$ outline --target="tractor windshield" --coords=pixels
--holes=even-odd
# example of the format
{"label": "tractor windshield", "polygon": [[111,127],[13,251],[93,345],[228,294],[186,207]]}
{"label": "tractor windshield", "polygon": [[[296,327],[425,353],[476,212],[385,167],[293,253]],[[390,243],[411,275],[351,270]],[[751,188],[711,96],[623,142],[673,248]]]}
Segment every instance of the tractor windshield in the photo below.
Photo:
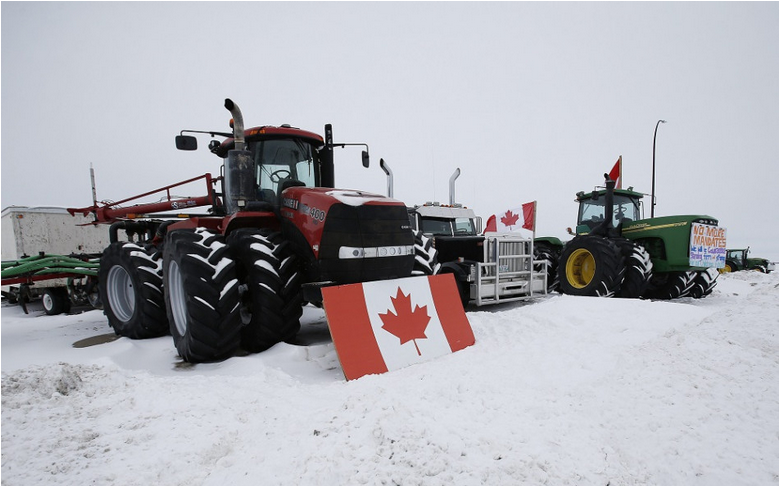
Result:
{"label": "tractor windshield", "polygon": [[[614,194],[613,217],[612,223],[616,228],[625,222],[640,220],[640,207],[638,199],[627,197],[629,196]],[[578,225],[587,225],[590,229],[594,228],[604,220],[605,205],[605,195],[601,195],[594,199],[591,198],[580,201]]]}
{"label": "tractor windshield", "polygon": [[743,262],[744,260],[746,250],[730,250],[727,254],[727,260],[731,259],[739,262]]}
{"label": "tractor windshield", "polygon": [[277,196],[281,182],[287,179],[298,180],[308,187],[315,187],[320,185],[320,175],[318,170],[317,151],[309,143],[296,139],[271,139],[253,142],[250,146],[255,166],[256,184],[261,194],[270,193]]}

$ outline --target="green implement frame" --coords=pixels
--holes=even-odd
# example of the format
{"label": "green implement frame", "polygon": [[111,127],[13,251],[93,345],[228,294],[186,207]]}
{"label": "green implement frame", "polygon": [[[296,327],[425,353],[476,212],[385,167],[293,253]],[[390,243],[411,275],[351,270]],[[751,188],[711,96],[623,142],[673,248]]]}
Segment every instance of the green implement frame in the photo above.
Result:
{"label": "green implement frame", "polygon": [[10,261],[2,261],[1,284],[4,286],[18,284],[31,284],[37,281],[59,278],[68,278],[90,276],[97,278],[100,258],[96,255],[73,255],[67,256],[42,253],[38,255]]}
{"label": "green implement frame", "polygon": [[25,312],[29,313],[25,304],[34,296],[31,288],[35,283],[47,280],[66,279],[67,285],[52,285],[48,283],[41,283],[44,287],[41,294],[44,310],[49,316],[69,311],[72,304],[90,303],[93,307],[100,308],[100,300],[95,291],[98,277],[100,254],[81,254],[61,255],[47,254],[42,252],[37,255],[16,260],[2,261],[1,284],[10,288],[2,290],[2,296],[8,299],[10,303],[19,303]]}

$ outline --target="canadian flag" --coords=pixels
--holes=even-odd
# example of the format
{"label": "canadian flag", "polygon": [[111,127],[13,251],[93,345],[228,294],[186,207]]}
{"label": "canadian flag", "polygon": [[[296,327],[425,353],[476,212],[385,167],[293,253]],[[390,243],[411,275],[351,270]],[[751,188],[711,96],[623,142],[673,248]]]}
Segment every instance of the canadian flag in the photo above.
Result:
{"label": "canadian flag", "polygon": [[487,220],[487,224],[484,233],[491,232],[510,232],[525,229],[535,232],[536,208],[537,201],[533,201],[522,205],[491,216]]}
{"label": "canadian flag", "polygon": [[621,184],[622,174],[622,156],[620,156],[610,172],[609,173],[609,178],[617,183],[616,184],[615,187],[619,189],[623,186]]}
{"label": "canadian flag", "polygon": [[475,343],[475,338],[464,311],[453,275],[442,274],[327,287],[322,289],[324,308],[335,348],[346,378],[350,380],[369,374],[378,374],[398,369],[460,350]]}

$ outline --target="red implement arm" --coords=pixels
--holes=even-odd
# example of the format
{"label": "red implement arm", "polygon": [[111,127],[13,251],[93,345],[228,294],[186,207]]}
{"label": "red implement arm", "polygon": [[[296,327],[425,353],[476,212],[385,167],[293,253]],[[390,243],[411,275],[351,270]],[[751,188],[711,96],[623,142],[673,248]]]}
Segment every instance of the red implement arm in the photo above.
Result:
{"label": "red implement arm", "polygon": [[[96,201],[93,206],[81,208],[68,208],[67,211],[73,216],[80,213],[86,216],[92,213],[95,217],[95,222],[110,222],[125,217],[131,217],[138,214],[145,214],[169,211],[215,204],[214,190],[213,186],[219,178],[213,179],[210,173],[202,175],[138,195],[115,202],[103,202],[99,205]],[[171,189],[199,180],[200,178],[205,180],[207,192],[206,196],[179,198],[172,199]],[[125,203],[161,192],[166,192],[165,198],[157,202],[136,204],[124,207],[120,205]]]}

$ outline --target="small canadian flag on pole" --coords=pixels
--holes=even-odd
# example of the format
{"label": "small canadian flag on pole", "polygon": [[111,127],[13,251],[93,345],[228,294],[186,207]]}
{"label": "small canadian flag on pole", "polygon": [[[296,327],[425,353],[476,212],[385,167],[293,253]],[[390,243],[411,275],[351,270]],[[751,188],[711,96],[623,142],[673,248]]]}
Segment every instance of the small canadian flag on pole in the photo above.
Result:
{"label": "small canadian flag on pole", "polygon": [[498,214],[492,215],[487,219],[487,224],[484,233],[491,232],[512,232],[525,229],[535,232],[536,222],[536,209],[537,201],[526,203],[519,207],[512,208]]}
{"label": "small canadian flag on pole", "polygon": [[369,374],[384,373],[460,350],[475,343],[475,337],[465,314],[453,275],[441,274],[327,287],[322,289],[324,308],[333,342],[346,379],[351,380]]}
{"label": "small canadian flag on pole", "polygon": [[621,181],[622,179],[622,156],[619,157],[617,161],[609,173],[609,178],[617,183],[616,184],[615,187],[619,189],[622,187]]}

